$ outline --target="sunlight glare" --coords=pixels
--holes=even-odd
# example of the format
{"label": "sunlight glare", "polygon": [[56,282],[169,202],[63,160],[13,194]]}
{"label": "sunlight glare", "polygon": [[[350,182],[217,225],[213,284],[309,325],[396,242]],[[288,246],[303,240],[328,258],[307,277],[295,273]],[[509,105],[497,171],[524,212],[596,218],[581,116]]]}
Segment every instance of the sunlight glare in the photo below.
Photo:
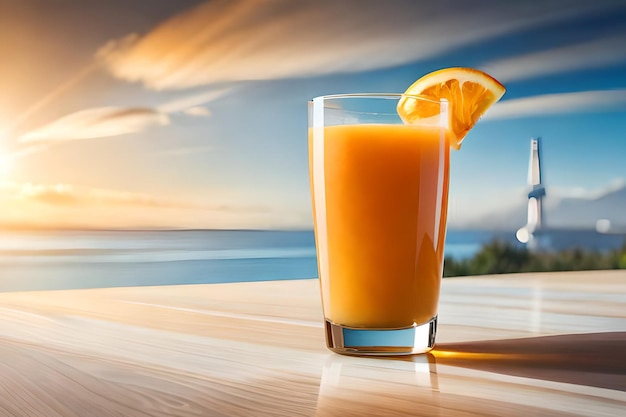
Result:
{"label": "sunlight glare", "polygon": [[0,148],[0,177],[5,177],[12,170],[13,166],[13,159],[5,150]]}

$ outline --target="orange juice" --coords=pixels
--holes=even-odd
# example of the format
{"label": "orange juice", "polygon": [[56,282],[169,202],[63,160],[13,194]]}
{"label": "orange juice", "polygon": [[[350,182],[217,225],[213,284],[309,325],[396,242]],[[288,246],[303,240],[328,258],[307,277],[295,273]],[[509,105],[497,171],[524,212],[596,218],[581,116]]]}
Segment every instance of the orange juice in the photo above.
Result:
{"label": "orange juice", "polygon": [[[320,279],[325,318],[335,324],[355,328],[377,328],[381,329],[404,328],[425,323],[436,316],[443,262],[449,176],[449,147],[442,128],[434,126],[363,124],[321,127],[313,136],[313,130],[309,130],[309,152]],[[323,158],[316,157],[314,166],[314,148],[322,150]],[[324,191],[324,199],[315,198]]]}

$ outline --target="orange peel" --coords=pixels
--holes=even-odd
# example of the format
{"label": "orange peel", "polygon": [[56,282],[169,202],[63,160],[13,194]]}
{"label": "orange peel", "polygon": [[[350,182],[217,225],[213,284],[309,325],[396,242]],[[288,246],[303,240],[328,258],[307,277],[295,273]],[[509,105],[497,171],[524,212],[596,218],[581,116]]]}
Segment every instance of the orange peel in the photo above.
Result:
{"label": "orange peel", "polygon": [[506,90],[504,86],[493,77],[482,71],[470,68],[455,67],[443,69],[429,73],[416,81],[408,88],[398,103],[397,110],[400,117],[406,124],[413,124],[420,120],[439,114],[441,108],[435,103],[429,102],[411,97],[416,95],[438,100],[447,99],[449,103],[449,136],[450,143],[455,149],[459,149],[464,138],[484,113],[503,96]]}

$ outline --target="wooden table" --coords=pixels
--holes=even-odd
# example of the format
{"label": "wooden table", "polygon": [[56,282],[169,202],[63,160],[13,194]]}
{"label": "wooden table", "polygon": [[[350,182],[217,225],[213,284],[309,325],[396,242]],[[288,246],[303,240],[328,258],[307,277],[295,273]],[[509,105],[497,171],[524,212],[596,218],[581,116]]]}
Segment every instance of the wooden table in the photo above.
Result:
{"label": "wooden table", "polygon": [[91,416],[500,416],[626,416],[626,271],[513,275],[445,279],[442,290],[438,346],[432,354],[384,359],[340,356],[325,350],[317,280],[310,280],[204,285],[120,288],[0,294],[0,416],[20,417]]}

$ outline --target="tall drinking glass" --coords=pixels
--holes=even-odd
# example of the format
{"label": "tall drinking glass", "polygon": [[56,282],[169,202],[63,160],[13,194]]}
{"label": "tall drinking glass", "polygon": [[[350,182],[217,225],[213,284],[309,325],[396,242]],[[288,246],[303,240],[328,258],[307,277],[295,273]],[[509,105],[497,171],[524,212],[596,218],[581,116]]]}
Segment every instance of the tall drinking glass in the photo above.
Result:
{"label": "tall drinking glass", "polygon": [[445,134],[449,123],[447,101],[416,96],[408,98],[427,110],[427,117],[413,124],[404,124],[395,109],[402,94],[347,94],[318,97],[309,102],[309,163],[318,263],[327,345],[334,352],[350,354],[385,355],[409,354],[426,352],[434,346],[437,325],[438,303],[443,265],[449,179],[449,145]]}

